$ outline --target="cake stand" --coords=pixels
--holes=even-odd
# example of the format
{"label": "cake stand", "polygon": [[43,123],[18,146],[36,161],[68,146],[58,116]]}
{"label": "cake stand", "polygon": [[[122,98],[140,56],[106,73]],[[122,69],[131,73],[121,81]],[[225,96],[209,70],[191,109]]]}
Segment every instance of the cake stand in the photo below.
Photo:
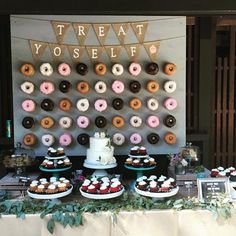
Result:
{"label": "cake stand", "polygon": [[39,166],[39,169],[44,172],[48,172],[52,173],[52,176],[57,178],[58,179],[59,179],[60,173],[61,172],[66,171],[70,169],[71,169],[72,165],[70,165],[70,166],[62,168],[56,168],[52,169],[46,168],[42,166]]}

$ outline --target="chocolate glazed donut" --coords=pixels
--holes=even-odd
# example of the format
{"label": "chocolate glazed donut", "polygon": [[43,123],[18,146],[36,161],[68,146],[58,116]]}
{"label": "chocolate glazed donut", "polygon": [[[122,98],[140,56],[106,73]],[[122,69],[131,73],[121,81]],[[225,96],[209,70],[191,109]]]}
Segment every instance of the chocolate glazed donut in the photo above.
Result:
{"label": "chocolate glazed donut", "polygon": [[107,121],[105,117],[101,116],[97,116],[99,117],[96,117],[95,121],[95,125],[99,128],[103,128],[107,125]]}
{"label": "chocolate glazed donut", "polygon": [[150,144],[157,144],[158,143],[160,138],[158,134],[154,133],[151,133],[147,135],[147,139]]}
{"label": "chocolate glazed donut", "polygon": [[82,63],[78,63],[76,67],[76,69],[77,73],[84,76],[85,75],[88,73],[88,68],[86,64]]}
{"label": "chocolate glazed donut", "polygon": [[155,63],[149,63],[146,67],[146,72],[151,75],[156,75],[157,74],[159,70],[159,66]]}
{"label": "chocolate glazed donut", "polygon": [[176,118],[175,117],[171,115],[167,115],[164,119],[163,123],[168,127],[170,128],[174,126],[176,123]]}
{"label": "chocolate glazed donut", "polygon": [[29,129],[33,128],[35,124],[35,120],[31,117],[24,117],[22,121],[22,125],[24,128]]}
{"label": "chocolate glazed donut", "polygon": [[41,108],[46,111],[52,111],[54,108],[54,102],[50,99],[44,99],[41,103]]}
{"label": "chocolate glazed donut", "polygon": [[79,144],[83,145],[87,145],[89,142],[89,135],[85,133],[81,133],[83,134],[78,135],[77,140]]}
{"label": "chocolate glazed donut", "polygon": [[114,100],[113,98],[112,105],[115,110],[121,110],[123,107],[124,103],[122,99],[120,98],[115,98]]}
{"label": "chocolate glazed donut", "polygon": [[131,81],[129,85],[129,88],[132,93],[138,93],[139,92],[141,88],[141,84],[137,81]]}
{"label": "chocolate glazed donut", "polygon": [[62,81],[61,81],[59,85],[59,89],[62,93],[66,93],[69,92],[69,91],[71,87],[71,83],[68,81],[64,80]]}

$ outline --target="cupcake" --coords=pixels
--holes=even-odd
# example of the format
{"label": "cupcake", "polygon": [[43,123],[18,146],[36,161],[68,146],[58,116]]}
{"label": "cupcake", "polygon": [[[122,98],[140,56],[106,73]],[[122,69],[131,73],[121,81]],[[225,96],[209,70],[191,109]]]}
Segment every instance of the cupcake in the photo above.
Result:
{"label": "cupcake", "polygon": [[50,178],[49,182],[52,183],[56,182],[57,180],[57,178],[55,177],[50,177]]}
{"label": "cupcake", "polygon": [[226,177],[229,177],[231,172],[230,171],[229,169],[225,169],[224,172],[226,173]]}
{"label": "cupcake", "polygon": [[170,183],[172,187],[176,187],[176,182],[174,178],[169,178],[168,180]]}
{"label": "cupcake", "polygon": [[217,169],[212,169],[211,172],[210,176],[213,177],[217,177],[219,173],[219,170]]}
{"label": "cupcake", "polygon": [[230,172],[236,171],[235,170],[235,168],[234,167],[230,167],[227,169],[231,171]]}
{"label": "cupcake", "polygon": [[38,180],[34,180],[30,183],[33,184],[34,184],[38,185],[39,183],[39,181]]}
{"label": "cupcake", "polygon": [[139,153],[139,147],[137,146],[133,146],[135,147],[131,148],[130,153],[130,155],[138,155]]}
{"label": "cupcake", "polygon": [[62,182],[59,181],[57,181],[53,183],[54,185],[58,187],[58,185]]}
{"label": "cupcake", "polygon": [[60,160],[58,161],[57,162],[57,168],[63,168],[64,166],[64,161]]}
{"label": "cupcake", "polygon": [[38,185],[36,190],[34,191],[37,193],[44,193],[45,191],[45,186],[41,184],[39,185]]}
{"label": "cupcake", "polygon": [[143,181],[147,181],[148,177],[147,179],[147,176],[143,176],[141,177]]}
{"label": "cupcake", "polygon": [[108,194],[109,193],[109,189],[108,186],[106,186],[102,185],[99,190],[99,193],[102,194]]}
{"label": "cupcake", "polygon": [[41,184],[42,185],[46,186],[45,187],[46,189],[49,185],[50,184],[46,181],[42,181]]}
{"label": "cupcake", "polygon": [[58,179],[60,180],[58,181],[62,182],[67,179],[64,177],[62,177]]}
{"label": "cupcake", "polygon": [[42,182],[44,182],[48,180],[45,178],[40,178],[39,180],[40,184]]}
{"label": "cupcake", "polygon": [[102,177],[101,180],[103,183],[108,182],[110,182],[110,179],[107,177]]}
{"label": "cupcake", "polygon": [[65,160],[64,158],[64,165],[66,166],[70,166],[71,164],[70,160],[68,159],[70,158],[66,158]]}
{"label": "cupcake", "polygon": [[40,164],[45,167],[47,165],[48,161],[47,159],[45,160]]}
{"label": "cupcake", "polygon": [[34,183],[31,183],[29,187],[29,191],[34,192],[36,191],[38,185]]}
{"label": "cupcake", "polygon": [[159,177],[157,183],[158,181],[158,186],[161,187],[165,180],[163,177]]}
{"label": "cupcake", "polygon": [[137,188],[143,191],[146,191],[147,187],[148,186],[146,181],[142,181],[138,183]]}
{"label": "cupcake", "polygon": [[170,190],[170,185],[169,181],[164,181],[162,185],[161,186],[160,191],[163,192],[169,192]]}
{"label": "cupcake", "polygon": [[119,185],[115,182],[111,184],[110,189],[111,192],[118,192],[120,190]]}
{"label": "cupcake", "polygon": [[48,168],[54,168],[54,163],[52,161],[48,161],[45,167]]}
{"label": "cupcake", "polygon": [[100,185],[103,186],[105,186],[109,187],[110,185],[110,183],[108,182],[104,182]]}
{"label": "cupcake", "polygon": [[153,175],[152,175],[146,180],[149,182],[151,182],[153,179],[153,181],[157,181],[157,176]]}
{"label": "cupcake", "polygon": [[92,182],[92,184],[97,190],[100,186],[100,185],[99,181],[96,180]]}
{"label": "cupcake", "polygon": [[84,182],[81,187],[82,190],[86,192],[87,192],[88,188],[90,184],[91,183],[85,182]]}
{"label": "cupcake", "polygon": [[66,188],[69,188],[70,186],[70,181],[66,179],[62,182],[65,184],[66,184]]}
{"label": "cupcake", "polygon": [[57,192],[57,188],[54,184],[50,184],[47,189],[47,193],[49,194],[53,194]]}
{"label": "cupcake", "polygon": [[234,171],[230,173],[230,178],[228,179],[232,182],[236,182],[236,171]]}
{"label": "cupcake", "polygon": [[149,159],[144,159],[143,162],[143,167],[149,167],[150,166],[150,162]]}
{"label": "cupcake", "polygon": [[141,163],[139,159],[135,159],[135,161],[134,159],[132,165],[137,168],[140,167],[141,167]]}
{"label": "cupcake", "polygon": [[142,177],[141,177],[136,180],[137,183],[143,181]]}
{"label": "cupcake", "polygon": [[132,165],[132,158],[127,158],[125,162],[126,165]]}
{"label": "cupcake", "polygon": [[89,185],[91,182],[89,179],[85,179],[83,183],[85,183]]}
{"label": "cupcake", "polygon": [[89,185],[87,191],[89,193],[96,193],[97,191],[94,185]]}
{"label": "cupcake", "polygon": [[151,157],[150,159],[149,157],[149,161],[151,166],[156,165],[156,163],[155,159]]}
{"label": "cupcake", "polygon": [[58,184],[57,188],[58,186],[58,191],[61,192],[66,191],[66,184],[65,183],[62,183]]}
{"label": "cupcake", "polygon": [[57,157],[57,150],[53,149],[51,149],[49,153],[49,156],[52,157]]}
{"label": "cupcake", "polygon": [[58,156],[64,156],[65,155],[64,148],[60,147],[57,149],[57,152]]}
{"label": "cupcake", "polygon": [[226,175],[225,171],[221,171],[218,173],[218,177],[226,177]]}
{"label": "cupcake", "polygon": [[112,177],[111,182],[116,182],[120,180],[117,178],[113,178]]}
{"label": "cupcake", "polygon": [[149,184],[149,188],[150,192],[158,192],[158,186],[156,181],[151,181]]}
{"label": "cupcake", "polygon": [[147,152],[145,147],[140,147],[139,150],[139,155],[147,155]]}
{"label": "cupcake", "polygon": [[224,171],[224,168],[220,166],[220,167],[217,168],[219,171],[220,172]]}

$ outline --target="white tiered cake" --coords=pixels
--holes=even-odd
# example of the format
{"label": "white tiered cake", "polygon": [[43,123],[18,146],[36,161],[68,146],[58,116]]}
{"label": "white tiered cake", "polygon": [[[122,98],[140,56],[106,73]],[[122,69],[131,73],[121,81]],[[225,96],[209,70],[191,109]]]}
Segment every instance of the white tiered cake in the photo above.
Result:
{"label": "white tiered cake", "polygon": [[107,138],[105,133],[104,132],[98,133],[100,132],[96,132],[94,135],[94,137],[90,137],[90,147],[87,151],[86,163],[90,164],[103,165],[107,165],[116,163],[116,159],[114,157],[114,148],[115,147],[111,146],[111,142],[110,138]]}

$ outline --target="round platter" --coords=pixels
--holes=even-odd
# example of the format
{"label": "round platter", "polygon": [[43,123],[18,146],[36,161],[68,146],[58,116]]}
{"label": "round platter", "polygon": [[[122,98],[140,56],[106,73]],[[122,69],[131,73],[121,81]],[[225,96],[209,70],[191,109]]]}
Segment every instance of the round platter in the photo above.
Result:
{"label": "round platter", "polygon": [[54,168],[52,169],[44,168],[43,166],[39,166],[39,168],[41,171],[48,172],[57,172],[66,171],[70,169],[71,169],[72,165],[70,165],[70,166],[62,168],[57,168],[59,169]]}
{"label": "round platter", "polygon": [[150,156],[148,155],[139,155],[137,156],[128,154],[130,155],[127,155],[131,158],[137,158],[135,159],[144,158],[150,158]]}
{"label": "round platter", "polygon": [[179,187],[178,186],[175,188],[170,191],[172,192],[162,193],[156,193],[145,191],[140,190],[136,188],[136,185],[134,188],[137,193],[143,196],[157,198],[162,198],[171,197],[177,194],[179,190]]}
{"label": "round platter", "polygon": [[86,193],[81,190],[81,187],[80,190],[81,195],[87,198],[92,199],[98,199],[96,200],[101,199],[99,200],[108,199],[115,198],[121,196],[124,192],[125,190],[123,186],[122,190],[121,190],[118,192],[106,194],[94,194]]}
{"label": "round platter", "polygon": [[113,168],[117,166],[117,163],[109,164],[107,165],[91,164],[86,161],[86,158],[83,165],[83,166],[87,168],[94,169],[108,169]]}
{"label": "round platter", "polygon": [[64,155],[65,156],[61,156],[55,157],[45,156],[45,159],[52,160],[64,159],[68,157]]}
{"label": "round platter", "polygon": [[134,170],[137,171],[138,170],[139,171],[152,170],[156,168],[156,166],[146,167],[137,167],[129,166],[125,164],[124,166],[126,166],[124,167],[130,170]]}
{"label": "round platter", "polygon": [[37,199],[54,199],[63,197],[68,195],[72,192],[73,188],[73,186],[71,186],[67,191],[59,193],[51,194],[40,194],[32,193],[27,190],[27,194],[32,198]]}

